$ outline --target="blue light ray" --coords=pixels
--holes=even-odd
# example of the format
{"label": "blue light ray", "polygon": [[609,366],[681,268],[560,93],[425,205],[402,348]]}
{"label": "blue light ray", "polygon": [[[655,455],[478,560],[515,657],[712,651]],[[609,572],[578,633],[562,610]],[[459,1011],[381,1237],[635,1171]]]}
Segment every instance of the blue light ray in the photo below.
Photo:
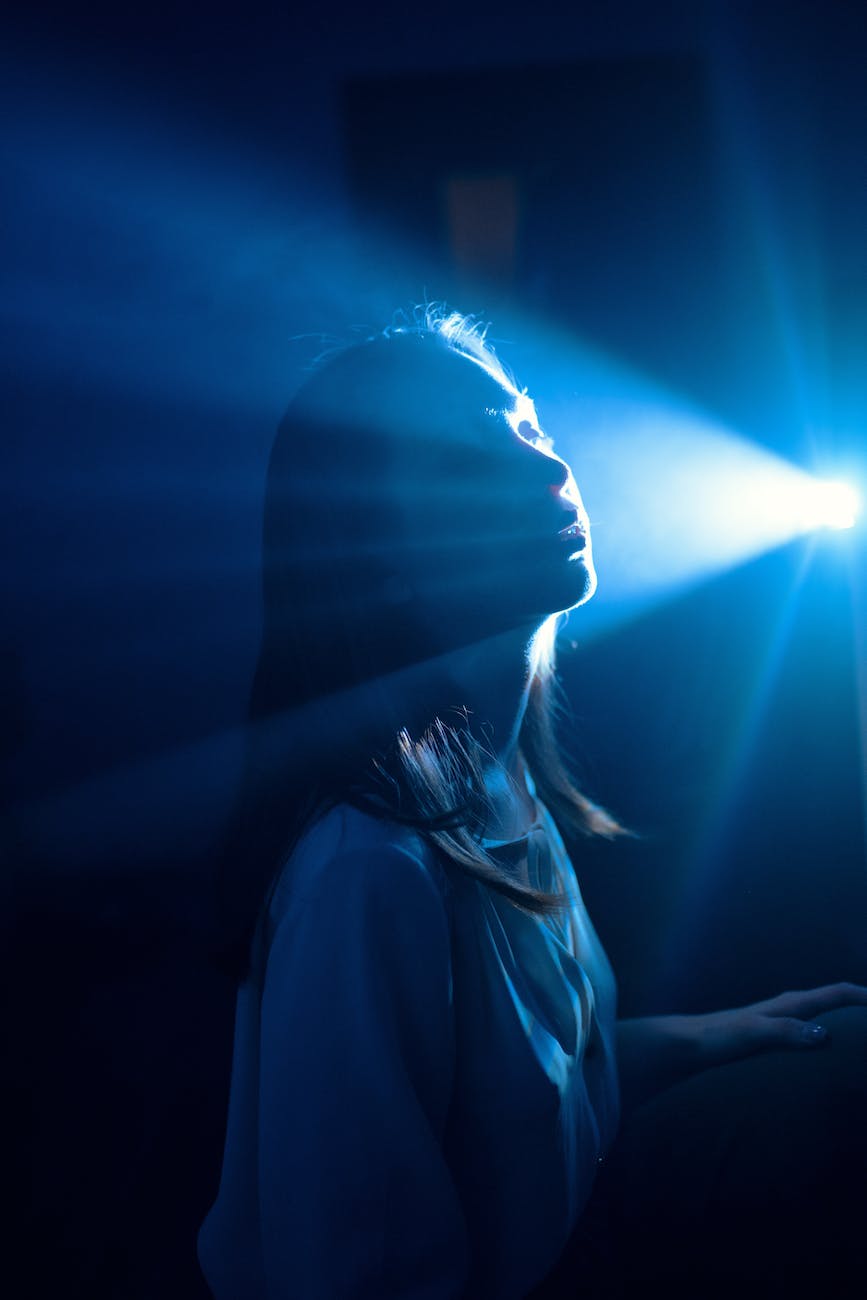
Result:
{"label": "blue light ray", "polygon": [[744,700],[740,720],[731,728],[729,744],[723,748],[714,789],[710,791],[708,806],[703,822],[686,852],[683,886],[665,927],[658,934],[653,960],[660,992],[681,982],[693,947],[704,933],[703,925],[729,844],[728,833],[766,718],[767,710],[789,647],[804,581],[815,554],[815,541],[803,553],[786,590],[780,592],[777,614],[763,657],[756,664],[751,687]]}
{"label": "blue light ray", "polygon": [[718,108],[716,119],[720,133],[721,159],[727,170],[725,187],[728,205],[743,209],[741,219],[752,240],[753,273],[763,288],[768,303],[770,323],[775,329],[787,387],[786,397],[803,429],[813,428],[817,410],[826,409],[825,345],[827,333],[819,216],[815,204],[821,188],[811,179],[813,156],[804,150],[796,173],[797,193],[782,190],[784,171],[775,165],[780,142],[769,136],[769,124],[756,101],[756,82],[744,65],[745,51],[730,39],[715,44],[718,65],[712,81]]}
{"label": "blue light ray", "polygon": [[[296,158],[287,177],[284,158],[239,154],[185,123],[156,118],[147,105],[117,85],[76,85],[62,68],[45,68],[28,79],[18,74],[8,54],[2,67],[0,155],[8,185],[0,326],[6,336],[6,357],[20,371],[96,380],[105,392],[154,397],[270,414],[284,405],[303,368],[329,338],[360,326],[364,334],[384,323],[395,306],[394,282],[412,283],[413,248],[404,240],[359,243],[354,220],[338,190]],[[361,304],[370,307],[369,322],[348,315]],[[298,320],[306,321],[310,334],[297,338]]]}
{"label": "blue light ray", "polygon": [[[310,177],[275,196],[266,163],[223,157],[210,141],[171,140],[166,128],[144,121],[135,106],[115,103],[103,114],[93,87],[87,104],[66,103],[61,136],[37,118],[4,145],[4,158],[34,212],[58,214],[64,228],[63,276],[41,253],[52,241],[36,240],[41,255],[22,258],[4,296],[6,322],[21,357],[92,375],[104,387],[172,396],[172,400],[278,412],[290,391],[288,321],[304,297],[327,312],[336,330],[346,323],[346,302],[369,301],[370,266],[381,269],[385,295],[412,260],[409,247],[360,247],[339,207],[325,212]],[[534,340],[533,353],[515,348],[515,368],[536,395],[547,396],[545,422],[576,474],[593,520],[601,582],[598,596],[581,618],[585,636],[616,625],[642,608],[813,527],[810,476],[729,431],[641,377],[538,321],[524,317],[513,322],[515,337]]]}
{"label": "blue light ray", "polygon": [[791,464],[772,451],[728,429],[690,403],[541,322],[525,320],[513,327],[516,335],[538,340],[521,359],[519,374],[529,376],[531,393],[538,396],[543,428],[554,437],[556,451],[571,464],[591,518],[599,580],[598,596],[570,623],[570,633],[583,640],[613,631],[651,606],[673,598],[697,584],[820,527],[847,527],[856,510],[856,489],[819,480],[809,469]]}
{"label": "blue light ray", "polygon": [[849,582],[854,638],[854,656],[857,718],[860,750],[861,794],[865,850],[867,852],[867,583],[864,578],[867,571],[867,539],[862,535],[859,546],[852,549],[847,557],[849,561]]}
{"label": "blue light ray", "polygon": [[809,528],[825,527],[837,530],[847,530],[853,527],[860,513],[861,504],[859,491],[852,485],[844,482],[829,481],[813,483],[811,491],[803,503],[805,519]]}

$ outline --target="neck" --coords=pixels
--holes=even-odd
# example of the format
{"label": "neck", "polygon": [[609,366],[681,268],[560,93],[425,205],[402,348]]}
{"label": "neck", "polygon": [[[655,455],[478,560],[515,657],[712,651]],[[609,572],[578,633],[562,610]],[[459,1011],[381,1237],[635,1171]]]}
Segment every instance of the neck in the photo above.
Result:
{"label": "neck", "polygon": [[531,679],[528,648],[536,628],[532,626],[509,631],[453,652],[450,656],[450,677],[461,692],[461,699],[471,711],[473,720],[485,729],[492,755],[487,774],[487,783],[495,815],[487,832],[491,839],[507,839],[516,837],[525,831],[535,816],[535,807],[526,789],[519,757],[519,737],[528,702]]}
{"label": "neck", "polygon": [[527,704],[530,682],[528,650],[534,629],[526,627],[499,634],[449,652],[449,679],[460,692],[461,703],[466,705],[477,724],[484,725],[490,747],[500,762],[509,768],[517,752],[517,741]]}

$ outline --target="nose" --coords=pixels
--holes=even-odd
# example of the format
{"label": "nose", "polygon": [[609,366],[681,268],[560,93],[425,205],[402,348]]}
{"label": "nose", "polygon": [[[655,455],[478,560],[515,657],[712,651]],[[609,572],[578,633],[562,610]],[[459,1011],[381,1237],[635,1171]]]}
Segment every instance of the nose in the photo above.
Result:
{"label": "nose", "polygon": [[540,453],[551,463],[547,469],[548,485],[553,495],[558,498],[570,477],[570,469],[564,462],[545,453]]}
{"label": "nose", "polygon": [[535,462],[533,466],[536,481],[541,480],[541,484],[546,487],[554,499],[558,500],[562,491],[571,478],[570,468],[558,457],[546,451],[535,449],[534,454]]}
{"label": "nose", "polygon": [[571,474],[570,467],[552,452],[534,444],[533,440],[541,437],[536,429],[527,421],[522,421],[518,428],[518,435],[532,447],[535,467],[539,476],[543,478],[545,484],[556,499],[570,478]]}

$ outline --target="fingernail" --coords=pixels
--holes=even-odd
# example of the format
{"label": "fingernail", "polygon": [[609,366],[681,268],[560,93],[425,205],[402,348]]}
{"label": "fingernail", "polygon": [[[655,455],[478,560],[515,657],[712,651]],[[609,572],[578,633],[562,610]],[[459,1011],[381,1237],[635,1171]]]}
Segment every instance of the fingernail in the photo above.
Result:
{"label": "fingernail", "polygon": [[827,1029],[823,1026],[818,1024],[806,1024],[801,1031],[801,1036],[806,1042],[817,1044],[821,1043],[827,1039],[828,1033]]}

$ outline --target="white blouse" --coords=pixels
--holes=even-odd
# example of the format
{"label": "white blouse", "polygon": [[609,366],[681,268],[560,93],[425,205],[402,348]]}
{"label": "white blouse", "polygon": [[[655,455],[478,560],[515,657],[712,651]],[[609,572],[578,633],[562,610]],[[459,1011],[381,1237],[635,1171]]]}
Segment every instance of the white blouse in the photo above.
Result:
{"label": "white blouse", "polygon": [[525,868],[533,885],[568,891],[573,904],[562,916],[531,916],[457,870],[446,870],[419,834],[342,805],[307,831],[282,872],[268,912],[269,948],[261,928],[253,949],[265,979],[251,979],[239,990],[227,1135],[219,1194],[199,1233],[199,1261],[216,1300],[458,1300],[518,1300],[552,1269],[589,1195],[598,1161],[613,1139],[619,1113],[614,1047],[616,982],[583,904],[560,834],[544,807],[537,803],[538,819],[527,834],[509,843],[485,843],[492,855]]}

